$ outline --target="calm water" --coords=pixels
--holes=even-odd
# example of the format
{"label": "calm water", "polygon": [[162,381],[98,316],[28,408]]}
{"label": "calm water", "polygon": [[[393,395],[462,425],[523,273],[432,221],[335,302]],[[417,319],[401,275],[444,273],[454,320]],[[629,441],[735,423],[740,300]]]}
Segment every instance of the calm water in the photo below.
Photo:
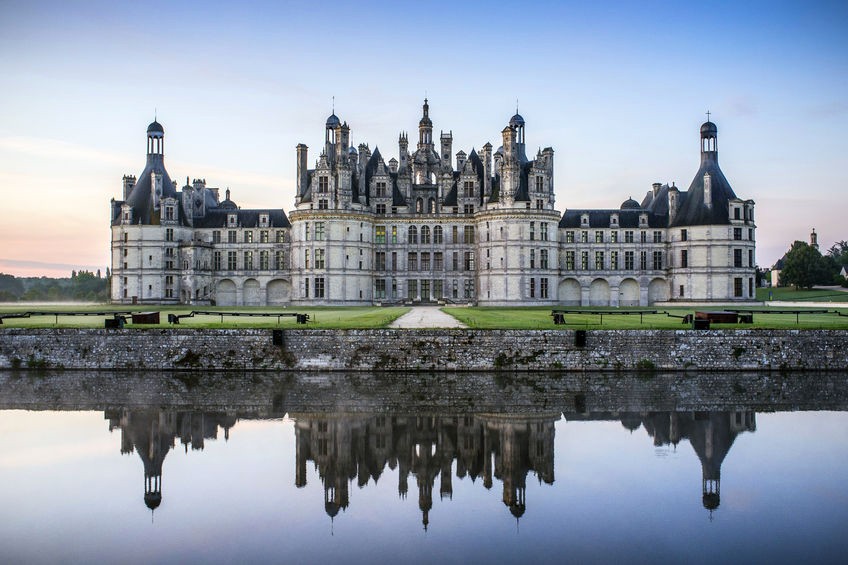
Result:
{"label": "calm water", "polygon": [[848,375],[790,376],[525,376],[460,375],[279,377],[226,375],[175,378],[167,375],[71,374],[31,376],[0,373],[0,559],[4,562],[343,562],[717,562],[843,562],[848,552]]}

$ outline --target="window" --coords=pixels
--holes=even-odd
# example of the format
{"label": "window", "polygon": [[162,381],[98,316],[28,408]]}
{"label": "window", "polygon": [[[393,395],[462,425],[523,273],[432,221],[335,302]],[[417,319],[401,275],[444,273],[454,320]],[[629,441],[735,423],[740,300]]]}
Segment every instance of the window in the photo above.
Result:
{"label": "window", "polygon": [[429,252],[421,253],[421,270],[426,271],[430,271],[430,262],[431,256]]}
{"label": "window", "polygon": [[231,271],[236,270],[237,266],[237,252],[233,251],[229,251],[227,257],[227,269]]}
{"label": "window", "polygon": [[323,241],[325,238],[325,222],[316,222],[314,225],[314,239],[317,241]]}
{"label": "window", "polygon": [[375,227],[375,244],[386,244],[386,225],[379,225]]}
{"label": "window", "polygon": [[281,243],[285,242],[285,236],[283,230],[277,230],[276,233],[276,241],[277,243]]}
{"label": "window", "polygon": [[688,251],[686,250],[681,250],[681,258],[680,267],[683,268],[688,268]]}
{"label": "window", "polygon": [[634,270],[634,251],[625,251],[624,266],[625,270]]}
{"label": "window", "polygon": [[565,261],[565,270],[574,270],[575,266],[575,251],[567,251]]}
{"label": "window", "polygon": [[587,243],[588,241],[588,232],[586,231],[581,231],[581,239],[580,237],[581,243]]}
{"label": "window", "polygon": [[435,271],[444,271],[444,266],[443,253],[441,252],[435,252],[433,255],[433,267]]}
{"label": "window", "polygon": [[684,285],[679,285],[679,297],[684,297]]}
{"label": "window", "polygon": [[412,244],[418,244],[417,231],[417,226],[410,226],[408,229],[407,243]]}
{"label": "window", "polygon": [[307,250],[304,250],[304,266],[305,270],[310,268],[310,263],[311,253],[309,249],[305,249]]}
{"label": "window", "polygon": [[549,269],[548,250],[544,249],[540,251],[540,268],[543,269]]}
{"label": "window", "polygon": [[259,223],[261,227],[267,227],[269,224],[269,215],[267,214],[260,214],[259,219]]}
{"label": "window", "polygon": [[474,196],[474,184],[476,184],[472,181],[465,181],[464,184],[464,196],[468,198],[473,198]]}
{"label": "window", "polygon": [[318,204],[318,209],[321,210],[326,210],[329,208],[327,199],[319,199]]}
{"label": "window", "polygon": [[221,241],[221,234],[220,230],[214,230],[212,236],[213,234],[213,244],[219,244]]}
{"label": "window", "polygon": [[415,209],[416,213],[423,213],[423,199],[419,197],[416,201],[416,204]]}
{"label": "window", "polygon": [[688,230],[686,229],[682,229],[681,232],[681,241],[687,241],[688,239]]}
{"label": "window", "polygon": [[386,279],[376,279],[375,282],[375,299],[382,299],[386,298]]}
{"label": "window", "polygon": [[754,292],[754,280],[752,277],[748,279],[748,292],[750,297],[754,297],[755,293]]}
{"label": "window", "polygon": [[643,270],[647,270],[647,252],[643,251],[641,252],[640,253],[640,269]]}
{"label": "window", "polygon": [[325,294],[325,280],[322,276],[314,279],[314,298],[324,298]]}
{"label": "window", "polygon": [[734,214],[734,218],[735,220],[739,220],[741,219],[740,214],[740,208],[738,207],[734,207],[733,210]]}
{"label": "window", "polygon": [[530,278],[529,283],[529,297],[534,299],[535,295],[535,278]]}
{"label": "window", "polygon": [[742,263],[742,250],[740,249],[734,249],[734,262],[733,266],[736,268],[740,268],[743,266]]}
{"label": "window", "polygon": [[381,251],[377,251],[379,252],[375,252],[375,270],[382,271],[386,270],[386,253]]}
{"label": "window", "polygon": [[327,176],[320,176],[318,186],[318,193],[328,193],[329,184]]}
{"label": "window", "polygon": [[464,243],[469,244],[474,243],[475,239],[475,234],[474,225],[464,226]]}
{"label": "window", "polygon": [[427,226],[422,226],[420,232],[420,240],[421,244],[430,244],[430,228]]}
{"label": "window", "polygon": [[216,251],[214,252],[213,253],[213,270],[221,270],[222,262],[222,256],[220,251]]}
{"label": "window", "polygon": [[315,249],[315,269],[325,269],[325,249]]}
{"label": "window", "polygon": [[443,280],[433,280],[433,297],[436,301],[442,299],[443,295]]}
{"label": "window", "polygon": [[408,252],[407,270],[412,271],[417,271],[417,259],[418,255],[414,252]]}
{"label": "window", "polygon": [[275,253],[275,269],[286,269],[285,253],[281,250],[277,250]]}
{"label": "window", "polygon": [[453,271],[457,271],[459,270],[458,261],[458,252],[453,252],[452,259],[452,269]]}
{"label": "window", "polygon": [[452,297],[454,298],[458,298],[458,281],[454,278],[452,285]]}
{"label": "window", "polygon": [[391,270],[393,271],[397,271],[398,267],[398,259],[397,252],[392,252],[391,257]]}
{"label": "window", "polygon": [[442,226],[438,225],[433,228],[433,244],[443,244],[444,240],[443,235],[443,230]]}
{"label": "window", "polygon": [[611,231],[610,234],[610,242],[613,243],[618,243],[618,238],[619,234],[618,231]]}
{"label": "window", "polygon": [[238,225],[237,219],[237,215],[235,214],[229,214],[228,216],[228,220],[227,225],[231,227],[234,227]]}
{"label": "window", "polygon": [[584,270],[588,270],[589,268],[589,255],[588,251],[585,251],[581,252],[581,269]]}
{"label": "window", "polygon": [[467,215],[475,214],[474,213],[474,205],[470,204],[465,204],[463,207],[463,213]]}
{"label": "window", "polygon": [[662,270],[662,251],[653,251],[653,270]]}
{"label": "window", "polygon": [[269,270],[269,253],[266,249],[262,251],[260,251],[260,267],[259,265],[260,270]]}
{"label": "window", "polygon": [[310,240],[311,235],[310,232],[310,226],[308,222],[307,221],[304,225],[304,238],[306,241]]}
{"label": "window", "polygon": [[[377,181],[376,184],[376,196],[379,198],[383,198],[387,197],[387,183],[383,181]],[[385,213],[385,205],[383,205],[383,213]],[[385,281],[384,282],[385,285]]]}
{"label": "window", "polygon": [[534,241],[535,239],[535,222],[531,221],[529,227],[529,237],[530,241]]}
{"label": "window", "polygon": [[540,281],[540,298],[547,299],[548,297],[548,279],[546,278],[541,278]]}
{"label": "window", "polygon": [[253,259],[253,251],[244,251],[244,270],[251,270],[254,268]]}
{"label": "window", "polygon": [[753,241],[754,239],[754,230],[752,229],[748,229],[748,240]]}
{"label": "window", "polygon": [[535,268],[535,250],[531,248],[530,253],[530,261],[529,259],[530,267],[531,269]]}
{"label": "window", "polygon": [[269,241],[269,234],[268,230],[264,230],[260,231],[260,242],[263,243],[268,243]]}
{"label": "window", "polygon": [[604,251],[595,251],[595,270],[604,270]]}
{"label": "window", "polygon": [[408,300],[413,301],[417,299],[417,280],[409,280],[407,284],[407,292]]}
{"label": "window", "polygon": [[393,225],[391,229],[391,243],[396,244],[397,244],[398,240],[398,231],[397,226]]}
{"label": "window", "polygon": [[619,261],[618,263],[619,252],[617,251],[611,251],[610,254],[610,269],[615,270],[619,269]]}
{"label": "window", "polygon": [[464,285],[464,298],[474,298],[474,281],[469,279],[470,280],[465,280]]}
{"label": "window", "polygon": [[304,296],[308,298],[309,296],[309,280],[308,278],[304,280]]}
{"label": "window", "polygon": [[733,239],[736,240],[742,240],[742,228],[733,228]]}
{"label": "window", "polygon": [[644,230],[640,232],[640,242],[642,243],[646,243],[647,241],[647,234]]}
{"label": "window", "polygon": [[654,231],[653,234],[653,242],[656,243],[661,243],[662,241],[662,232],[660,231]]}
{"label": "window", "polygon": [[228,233],[228,243],[236,243],[237,241],[237,232],[234,230],[229,230]]}
{"label": "window", "polygon": [[165,234],[165,240],[168,241],[174,241],[174,232],[173,228],[167,228]]}
{"label": "window", "polygon": [[464,252],[464,269],[467,271],[471,271],[475,270],[475,257],[474,252]]}
{"label": "window", "polygon": [[[386,204],[382,203],[378,203],[376,206],[376,214],[379,215],[385,215],[386,213]],[[382,282],[385,284],[385,281]]]}
{"label": "window", "polygon": [[748,250],[748,267],[754,267],[754,254],[753,250]]}
{"label": "window", "polygon": [[548,223],[544,222],[540,222],[540,237],[541,241],[548,241]]}
{"label": "window", "polygon": [[743,297],[743,279],[740,277],[736,277],[734,280],[734,297]]}
{"label": "window", "polygon": [[598,243],[603,243],[604,240],[603,235],[603,231],[597,230],[599,231],[595,231],[595,242]]}
{"label": "window", "polygon": [[253,232],[250,230],[246,230],[243,235],[243,239],[244,243],[252,243],[253,241]]}
{"label": "window", "polygon": [[566,234],[566,242],[569,243],[574,243],[575,239],[575,232],[573,231],[567,231]]}
{"label": "window", "polygon": [[633,243],[634,241],[634,232],[629,230],[628,230],[624,232],[625,234],[625,243]]}

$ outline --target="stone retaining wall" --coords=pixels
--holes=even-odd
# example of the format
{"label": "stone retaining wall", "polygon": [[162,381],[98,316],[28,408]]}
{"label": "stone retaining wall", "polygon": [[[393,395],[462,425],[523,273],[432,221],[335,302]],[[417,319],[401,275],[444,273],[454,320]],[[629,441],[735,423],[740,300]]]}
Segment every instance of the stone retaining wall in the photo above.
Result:
{"label": "stone retaining wall", "polygon": [[848,370],[848,330],[585,330],[585,344],[581,344],[578,330],[265,330],[234,329],[226,330],[167,329],[156,330],[48,329],[11,329],[0,331],[0,369],[102,369],[324,371],[554,371],[680,370],[713,371],[771,370]]}

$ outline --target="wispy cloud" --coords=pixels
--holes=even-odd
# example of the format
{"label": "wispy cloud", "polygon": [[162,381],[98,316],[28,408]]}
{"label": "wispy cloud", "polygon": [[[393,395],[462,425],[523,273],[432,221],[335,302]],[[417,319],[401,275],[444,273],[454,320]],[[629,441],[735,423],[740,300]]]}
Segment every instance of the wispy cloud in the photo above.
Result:
{"label": "wispy cloud", "polygon": [[94,163],[125,166],[134,162],[130,156],[101,150],[86,146],[53,139],[23,136],[11,136],[9,137],[0,137],[0,150],[8,151],[38,157],[48,158],[52,160],[63,159],[88,161]]}
{"label": "wispy cloud", "polygon": [[69,271],[82,269],[94,271],[103,267],[96,265],[85,265],[65,263],[25,260],[21,260],[0,258],[0,268],[6,267],[16,269],[44,269]]}

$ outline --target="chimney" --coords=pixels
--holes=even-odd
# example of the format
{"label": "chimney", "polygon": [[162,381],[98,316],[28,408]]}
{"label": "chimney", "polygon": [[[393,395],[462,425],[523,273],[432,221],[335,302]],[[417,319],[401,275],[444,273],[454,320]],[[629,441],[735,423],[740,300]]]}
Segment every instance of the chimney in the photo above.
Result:
{"label": "chimney", "polygon": [[652,190],[653,196],[655,199],[662,185],[661,183],[653,183],[652,186]]}
{"label": "chimney", "polygon": [[669,225],[672,225],[674,222],[678,211],[678,207],[679,191],[673,183],[668,192],[669,216]]}
{"label": "chimney", "polygon": [[307,188],[308,176],[307,160],[308,148],[305,144],[299,143],[296,148],[297,152],[297,195],[302,196]]}

